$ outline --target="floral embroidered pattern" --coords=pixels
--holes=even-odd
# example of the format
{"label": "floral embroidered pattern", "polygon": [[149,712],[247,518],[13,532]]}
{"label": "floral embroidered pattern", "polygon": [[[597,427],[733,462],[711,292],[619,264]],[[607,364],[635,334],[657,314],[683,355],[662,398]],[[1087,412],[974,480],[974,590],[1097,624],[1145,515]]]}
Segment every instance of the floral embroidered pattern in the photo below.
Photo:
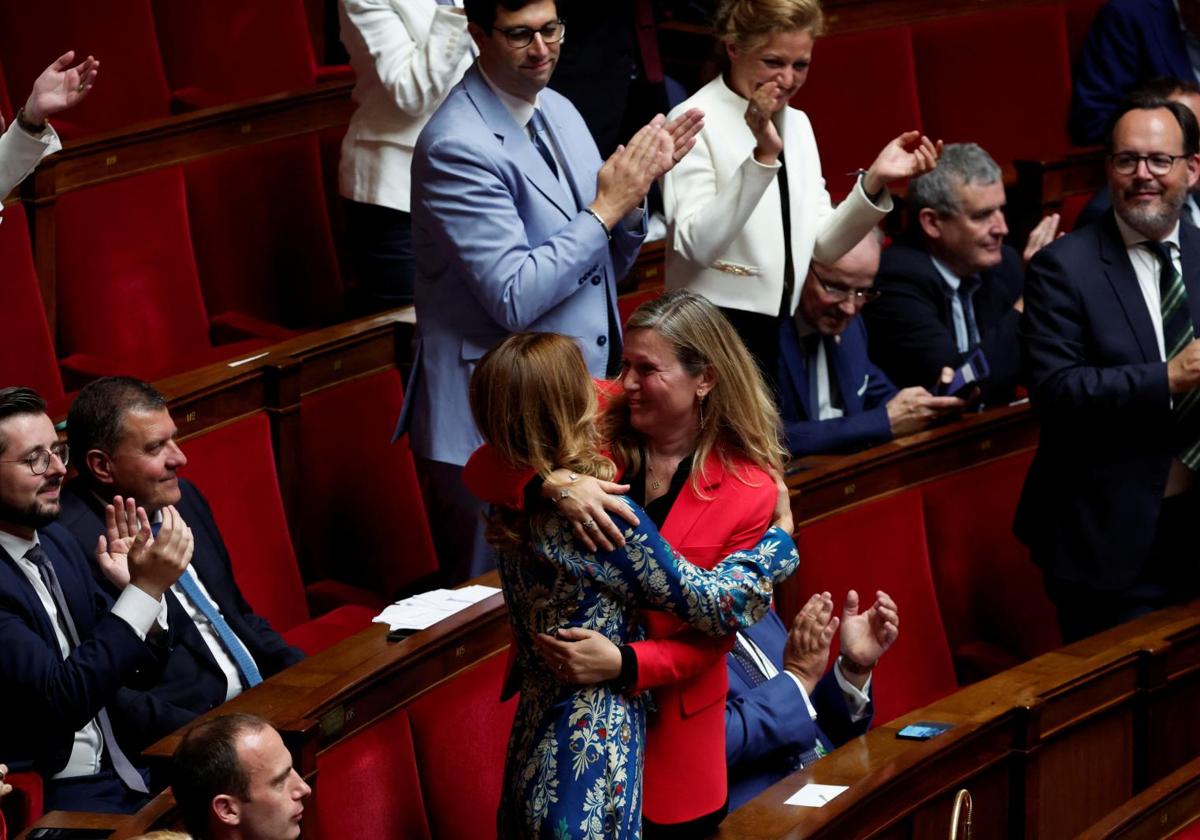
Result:
{"label": "floral embroidered pattern", "polygon": [[755,548],[730,555],[709,572],[676,555],[638,505],[626,500],[643,524],[634,529],[615,519],[625,530],[625,548],[589,555],[577,546],[570,524],[554,515],[535,523],[528,552],[501,556],[499,569],[516,642],[514,666],[521,694],[509,742],[498,828],[500,838],[550,838],[554,840],[627,840],[640,837],[642,749],[645,739],[646,712],[644,698],[614,694],[607,685],[577,686],[560,683],[534,651],[535,634],[573,625],[601,632],[618,645],[644,638],[635,616],[639,608],[661,609],[675,614],[707,634],[719,636],[753,624],[768,610],[774,584],[793,573],[799,561],[794,544],[786,533],[771,528]]}

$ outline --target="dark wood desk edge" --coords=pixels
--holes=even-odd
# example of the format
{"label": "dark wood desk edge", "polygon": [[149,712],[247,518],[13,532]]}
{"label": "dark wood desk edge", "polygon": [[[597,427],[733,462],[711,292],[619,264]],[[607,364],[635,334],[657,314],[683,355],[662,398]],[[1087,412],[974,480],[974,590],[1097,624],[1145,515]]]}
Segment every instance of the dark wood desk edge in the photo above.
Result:
{"label": "dark wood desk edge", "polygon": [[1122,840],[1126,838],[1156,838],[1165,836],[1164,831],[1176,832],[1200,819],[1200,758],[1196,758],[1147,788],[1121,807],[1077,836],[1077,840]]}

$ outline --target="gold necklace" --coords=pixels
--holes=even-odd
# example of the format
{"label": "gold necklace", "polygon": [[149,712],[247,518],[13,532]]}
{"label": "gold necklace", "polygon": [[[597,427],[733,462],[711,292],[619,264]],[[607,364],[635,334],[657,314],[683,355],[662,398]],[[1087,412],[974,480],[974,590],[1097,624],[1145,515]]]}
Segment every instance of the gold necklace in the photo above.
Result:
{"label": "gold necklace", "polygon": [[651,491],[658,491],[662,484],[661,480],[654,477],[654,470],[652,464],[651,464],[649,455],[647,455],[647,469],[650,480],[650,487]]}

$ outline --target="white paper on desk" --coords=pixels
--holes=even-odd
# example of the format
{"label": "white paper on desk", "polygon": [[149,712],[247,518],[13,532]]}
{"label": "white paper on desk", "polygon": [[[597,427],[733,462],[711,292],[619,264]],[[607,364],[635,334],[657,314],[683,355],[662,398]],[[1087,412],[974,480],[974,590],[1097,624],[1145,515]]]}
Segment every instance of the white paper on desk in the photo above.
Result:
{"label": "white paper on desk", "polygon": [[808,807],[821,807],[828,802],[846,790],[848,786],[831,785],[808,783],[784,802],[783,804]]}
{"label": "white paper on desk", "polygon": [[389,606],[379,615],[373,621],[388,624],[391,630],[403,629],[422,630],[500,591],[496,588],[484,586],[469,586],[459,590],[438,589],[416,595]]}

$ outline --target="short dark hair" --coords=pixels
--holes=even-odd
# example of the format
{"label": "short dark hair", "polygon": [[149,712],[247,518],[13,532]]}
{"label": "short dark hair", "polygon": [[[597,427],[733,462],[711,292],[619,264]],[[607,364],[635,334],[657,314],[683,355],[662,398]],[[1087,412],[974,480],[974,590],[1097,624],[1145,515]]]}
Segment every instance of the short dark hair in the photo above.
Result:
{"label": "short dark hair", "polygon": [[1105,136],[1105,151],[1112,154],[1114,146],[1113,142],[1116,126],[1123,117],[1131,111],[1164,109],[1170,111],[1181,128],[1183,139],[1183,154],[1194,155],[1200,150],[1200,127],[1193,112],[1186,105],[1158,96],[1147,96],[1137,92],[1123,100],[1109,122]]}
{"label": "short dark hair", "polygon": [[[30,388],[21,386],[0,387],[0,422],[14,416],[46,413],[46,403],[37,392]],[[7,449],[7,439],[0,433],[0,454]]]}
{"label": "short dark hair", "polygon": [[463,4],[468,23],[474,23],[485,31],[490,33],[495,23],[497,7],[502,7],[508,11],[517,11],[537,1],[538,0],[464,0]]}
{"label": "short dark hair", "polygon": [[197,840],[210,840],[209,815],[211,803],[216,796],[226,793],[245,801],[249,796],[250,778],[237,755],[237,740],[243,732],[257,732],[271,725],[264,719],[253,714],[234,713],[203,722],[187,731],[173,755],[171,769],[172,791],[181,811],[186,829]]}
{"label": "short dark hair", "polygon": [[166,408],[166,401],[162,394],[151,385],[131,377],[111,376],[94,380],[83,387],[69,409],[67,421],[68,445],[77,454],[80,473],[90,477],[84,455],[93,448],[111,453],[119,443],[123,433],[122,424],[126,413],[133,411],[155,411]]}

